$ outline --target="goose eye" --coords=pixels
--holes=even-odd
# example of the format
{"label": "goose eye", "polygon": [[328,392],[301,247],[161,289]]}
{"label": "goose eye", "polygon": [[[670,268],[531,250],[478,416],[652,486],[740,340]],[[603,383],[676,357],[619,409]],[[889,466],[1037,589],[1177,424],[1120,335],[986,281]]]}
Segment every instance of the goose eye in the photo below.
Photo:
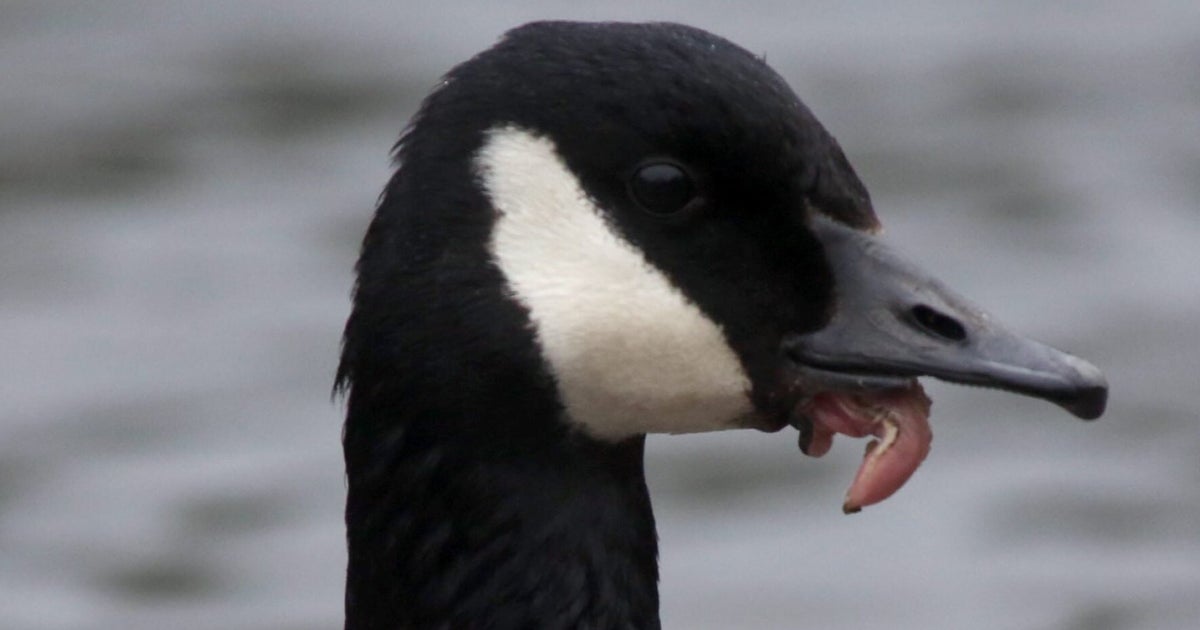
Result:
{"label": "goose eye", "polygon": [[676,213],[686,208],[697,196],[696,186],[690,175],[677,165],[666,162],[656,162],[640,166],[634,173],[629,182],[629,191],[635,202],[648,212],[658,215],[667,215]]}

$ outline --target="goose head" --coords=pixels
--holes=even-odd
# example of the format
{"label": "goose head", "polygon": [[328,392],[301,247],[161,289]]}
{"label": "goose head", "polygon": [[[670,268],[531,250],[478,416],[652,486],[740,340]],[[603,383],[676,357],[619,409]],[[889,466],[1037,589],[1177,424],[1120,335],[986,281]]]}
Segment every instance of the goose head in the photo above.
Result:
{"label": "goose head", "polygon": [[[396,470],[470,469],[482,460],[522,466],[555,452],[617,450],[650,434],[798,427],[805,452],[821,455],[834,435],[877,436],[843,505],[850,512],[890,496],[914,472],[929,448],[928,402],[916,378],[924,376],[1044,398],[1083,418],[1097,418],[1105,407],[1106,383],[1098,370],[1082,360],[1015,334],[885,244],[869,195],[838,144],[783,80],[759,58],[717,36],[681,25],[536,23],[511,31],[497,45],[452,70],[426,100],[398,146],[399,168],[385,191],[363,246],[353,312],[347,325],[340,380],[351,390],[345,444],[351,492],[347,518],[352,530],[376,510],[371,501],[412,479],[396,480]],[[432,495],[409,496],[407,510]]]}

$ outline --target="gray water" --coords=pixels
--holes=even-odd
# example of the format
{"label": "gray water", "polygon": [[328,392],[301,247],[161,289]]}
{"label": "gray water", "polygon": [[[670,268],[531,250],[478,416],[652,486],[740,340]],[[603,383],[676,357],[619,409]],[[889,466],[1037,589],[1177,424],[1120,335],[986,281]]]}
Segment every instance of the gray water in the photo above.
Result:
{"label": "gray water", "polygon": [[661,531],[663,619],[668,628],[1192,629],[1200,626],[1200,95],[1200,4],[1193,2],[804,2],[615,4],[569,9],[554,3],[209,2],[141,4],[125,0],[100,3],[2,2],[0,11],[0,629],[311,629],[339,627],[344,566],[339,405],[329,395],[356,248],[388,171],[387,150],[422,95],[450,65],[489,45],[505,28],[539,17],[675,19],[711,29],[767,56],[839,139],[871,190],[890,240],[1019,330],[1087,357],[1105,368],[1113,387],[1110,413],[1089,425],[1039,401],[933,383],[935,450],[917,475],[893,499],[851,518],[838,510],[863,445],[843,440],[821,461],[801,457],[791,432],[651,438],[647,463]]}

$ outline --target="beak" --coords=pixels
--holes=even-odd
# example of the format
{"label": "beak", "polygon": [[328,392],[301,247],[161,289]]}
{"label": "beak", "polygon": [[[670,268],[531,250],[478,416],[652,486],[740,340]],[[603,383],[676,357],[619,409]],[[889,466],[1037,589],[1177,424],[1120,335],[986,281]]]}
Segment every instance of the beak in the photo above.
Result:
{"label": "beak", "polygon": [[785,351],[800,372],[815,382],[847,388],[876,388],[896,386],[913,377],[926,375],[950,382],[1002,389],[1055,402],[1081,419],[1095,419],[1103,413],[1107,398],[1107,382],[1099,370],[1086,361],[1013,333],[915,265],[892,252],[879,239],[814,213],[810,226],[822,244],[834,276],[835,309],[826,327],[811,333],[793,336],[785,342]]}

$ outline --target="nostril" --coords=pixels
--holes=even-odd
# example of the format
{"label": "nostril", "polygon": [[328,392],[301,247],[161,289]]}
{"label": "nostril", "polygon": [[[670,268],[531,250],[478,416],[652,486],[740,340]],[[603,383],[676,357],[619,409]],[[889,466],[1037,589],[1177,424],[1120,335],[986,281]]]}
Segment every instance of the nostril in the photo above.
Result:
{"label": "nostril", "polygon": [[910,312],[916,323],[928,332],[945,339],[958,342],[966,340],[967,336],[964,326],[955,319],[923,304],[913,306]]}

